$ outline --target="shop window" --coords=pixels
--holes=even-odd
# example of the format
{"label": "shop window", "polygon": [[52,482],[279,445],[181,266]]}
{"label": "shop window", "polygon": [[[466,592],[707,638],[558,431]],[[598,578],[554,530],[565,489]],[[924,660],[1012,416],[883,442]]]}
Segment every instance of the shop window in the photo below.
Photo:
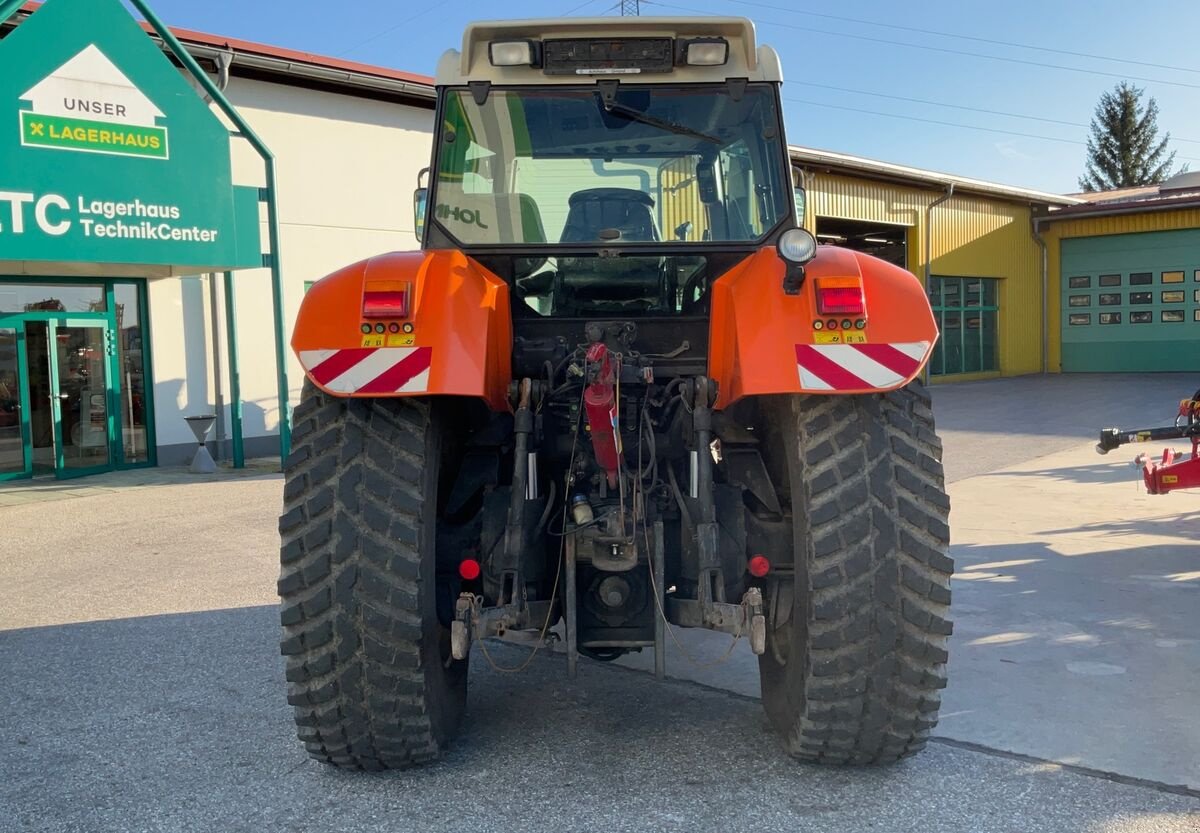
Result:
{"label": "shop window", "polygon": [[1184,273],[1181,269],[1177,271],[1165,271],[1161,273],[1162,283],[1165,284],[1184,283]]}
{"label": "shop window", "polygon": [[1081,314],[1077,313],[1075,314],[1070,314],[1068,321],[1070,326],[1082,326],[1091,324],[1091,314],[1087,313]]}
{"label": "shop window", "polygon": [[[941,335],[931,360],[930,373],[940,375],[993,371],[998,369],[998,280],[981,278],[931,277],[929,289]],[[1088,295],[1079,296],[1088,301]]]}
{"label": "shop window", "polygon": [[102,284],[6,284],[0,285],[0,312],[11,313],[45,312],[102,313],[107,311],[105,289]]}
{"label": "shop window", "polygon": [[1105,306],[1120,305],[1122,302],[1122,297],[1121,293],[1103,293],[1099,295],[1099,306]]}
{"label": "shop window", "polygon": [[1091,295],[1071,295],[1069,298],[1069,307],[1085,307],[1090,306]]}
{"label": "shop window", "polygon": [[1180,323],[1185,321],[1184,310],[1162,310],[1160,318],[1161,322],[1166,323]]}
{"label": "shop window", "polygon": [[1130,323],[1135,324],[1146,324],[1153,323],[1153,313],[1149,311],[1134,311],[1130,313]]}
{"label": "shop window", "polygon": [[1152,304],[1154,296],[1152,292],[1131,292],[1129,296],[1129,302],[1131,305]]}
{"label": "shop window", "polygon": [[1149,272],[1141,272],[1139,273],[1131,273],[1129,283],[1131,286],[1146,285],[1151,285],[1153,282],[1153,273]]}
{"label": "shop window", "polygon": [[1179,290],[1167,291],[1165,290],[1160,293],[1162,304],[1177,303],[1185,303],[1185,291]]}
{"label": "shop window", "polygon": [[1099,287],[1108,287],[1121,286],[1122,280],[1121,281],[1122,276],[1119,274],[1108,274],[1099,276]]}
{"label": "shop window", "polygon": [[1103,325],[1120,324],[1122,319],[1122,316],[1120,312],[1112,312],[1108,313],[1099,313],[1099,324]]}
{"label": "shop window", "polygon": [[[1091,287],[1091,280],[1090,276],[1076,276],[1072,277],[1069,277],[1069,288],[1074,289],[1083,289]],[[1198,270],[1198,274],[1200,274],[1200,270]]]}

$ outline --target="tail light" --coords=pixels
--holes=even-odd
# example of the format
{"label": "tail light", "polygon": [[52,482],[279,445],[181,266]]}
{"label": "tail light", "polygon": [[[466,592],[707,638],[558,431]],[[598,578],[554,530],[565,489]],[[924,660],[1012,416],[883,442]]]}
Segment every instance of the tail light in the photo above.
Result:
{"label": "tail light", "polygon": [[861,280],[857,278],[818,278],[816,282],[816,297],[818,312],[822,315],[850,315],[861,316],[865,314],[865,300]]}
{"label": "tail light", "polygon": [[757,578],[763,578],[770,572],[771,566],[769,559],[759,553],[750,558],[748,562],[747,569],[750,574]]}
{"label": "tail light", "polygon": [[399,281],[368,281],[364,289],[362,313],[364,318],[406,318],[410,315],[411,301],[411,283]]}

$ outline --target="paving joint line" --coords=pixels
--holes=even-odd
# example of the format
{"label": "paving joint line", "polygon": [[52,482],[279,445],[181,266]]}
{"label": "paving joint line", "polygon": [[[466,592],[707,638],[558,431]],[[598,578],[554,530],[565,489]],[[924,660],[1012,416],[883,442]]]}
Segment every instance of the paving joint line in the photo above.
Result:
{"label": "paving joint line", "polygon": [[[1075,764],[1071,764],[1027,754],[1005,750],[969,741],[965,741],[939,735],[930,735],[929,742],[980,754],[1032,764],[1050,765],[1077,775],[1165,793],[1200,799],[1200,789],[1181,784],[1172,784]],[[748,695],[693,680],[668,675],[666,681],[686,687],[693,687],[740,701],[761,704],[761,698]],[[589,661],[586,665],[608,671],[617,671],[649,677],[651,672],[641,669],[609,663]],[[565,662],[565,656],[552,650],[542,656]],[[514,648],[524,647],[494,639],[498,644]]]}

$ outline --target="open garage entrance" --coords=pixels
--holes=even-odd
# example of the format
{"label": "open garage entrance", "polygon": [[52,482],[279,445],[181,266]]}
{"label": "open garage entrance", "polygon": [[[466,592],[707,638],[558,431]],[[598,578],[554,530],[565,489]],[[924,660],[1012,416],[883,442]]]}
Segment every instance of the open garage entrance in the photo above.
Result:
{"label": "open garage entrance", "polygon": [[816,220],[816,236],[819,243],[835,245],[866,253],[907,269],[907,226],[818,216]]}

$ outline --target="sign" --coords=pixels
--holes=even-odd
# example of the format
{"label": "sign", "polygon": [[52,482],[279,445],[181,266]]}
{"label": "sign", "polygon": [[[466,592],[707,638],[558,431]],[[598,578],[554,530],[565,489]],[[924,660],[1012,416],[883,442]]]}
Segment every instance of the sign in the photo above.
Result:
{"label": "sign", "polygon": [[32,103],[32,111],[21,111],[21,144],[69,150],[168,159],[167,128],[157,126],[156,120],[165,116],[103,53],[95,44],[90,44],[21,97]]}
{"label": "sign", "polygon": [[0,271],[24,271],[27,263],[96,263],[98,272],[120,273],[124,267],[138,267],[137,274],[231,269],[262,266],[257,188],[235,186],[232,181],[229,131],[118,0],[48,0],[0,43]]}

